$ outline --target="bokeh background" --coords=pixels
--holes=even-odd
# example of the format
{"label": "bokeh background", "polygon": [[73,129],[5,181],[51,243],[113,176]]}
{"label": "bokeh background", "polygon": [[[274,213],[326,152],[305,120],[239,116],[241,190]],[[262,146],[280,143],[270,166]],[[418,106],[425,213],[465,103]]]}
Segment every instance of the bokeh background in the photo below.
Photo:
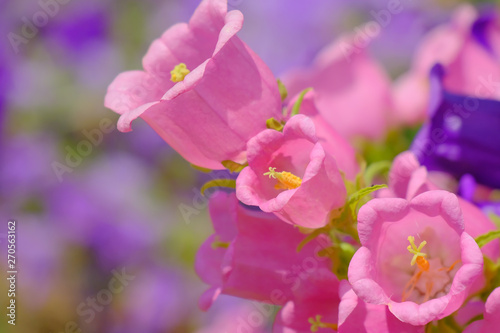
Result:
{"label": "bokeh background", "polygon": [[[205,287],[193,271],[196,250],[212,231],[206,208],[208,202],[198,193],[207,176],[193,169],[142,121],[137,120],[131,133],[119,133],[115,126],[118,116],[102,106],[107,86],[120,71],[141,69],[141,59],[151,42],[172,24],[188,20],[199,0],[69,0],[58,2],[47,0],[0,0],[0,254],[1,283],[0,308],[8,306],[6,275],[6,244],[7,220],[17,220],[17,327],[8,326],[4,309],[0,317],[0,332],[60,332],[145,333],[168,332],[233,333],[239,318],[265,318],[258,332],[268,332],[272,316],[255,303],[222,296],[210,311],[204,313],[197,308],[198,297]],[[229,0],[229,8],[241,10],[245,16],[245,25],[239,36],[263,58],[277,76],[295,67],[308,65],[320,49],[344,32],[354,31],[360,24],[374,19],[372,12],[385,8],[389,0]],[[400,0],[404,8],[368,47],[371,53],[382,63],[393,78],[407,70],[416,45],[427,31],[448,19],[460,1]],[[43,27],[22,29],[37,16]],[[120,288],[111,288],[110,282],[116,284],[117,275],[121,276]],[[476,1],[475,6],[489,6]],[[398,150],[407,148],[403,143]]]}

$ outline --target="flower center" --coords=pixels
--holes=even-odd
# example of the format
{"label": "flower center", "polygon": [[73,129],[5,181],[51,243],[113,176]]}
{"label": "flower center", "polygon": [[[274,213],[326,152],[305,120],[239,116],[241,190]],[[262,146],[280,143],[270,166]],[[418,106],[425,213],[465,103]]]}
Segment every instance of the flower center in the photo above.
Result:
{"label": "flower center", "polygon": [[443,265],[441,259],[437,258],[431,260],[427,260],[427,254],[422,252],[422,248],[428,243],[426,241],[422,241],[417,248],[414,236],[409,236],[408,240],[410,244],[407,249],[413,256],[411,262],[412,267],[417,264],[418,268],[405,286],[402,295],[402,302],[406,301],[413,293],[414,291],[420,294],[420,296],[415,296],[418,300],[425,302],[431,298],[441,293],[446,293],[446,289],[451,283],[453,279],[451,272],[455,266],[460,260],[455,261],[451,266],[447,267]]}
{"label": "flower center", "polygon": [[284,171],[280,172],[275,171],[276,168],[270,167],[269,172],[265,173],[264,172],[264,176],[268,176],[277,180],[277,184],[275,185],[275,189],[282,189],[289,190],[297,188],[301,185],[302,179],[299,177],[289,172]]}
{"label": "flower center", "polygon": [[180,63],[170,72],[171,74],[171,81],[174,82],[180,82],[184,80],[185,76],[189,74],[191,70],[187,69],[186,64],[182,63]]}
{"label": "flower center", "polygon": [[429,262],[424,258],[428,256],[427,255],[427,254],[421,252],[422,248],[428,243],[425,240],[419,244],[418,248],[414,242],[415,238],[412,236],[408,236],[408,240],[410,244],[407,248],[410,253],[414,254],[413,259],[412,257],[411,263],[412,267],[416,262],[418,266],[422,271],[428,271],[429,269]]}

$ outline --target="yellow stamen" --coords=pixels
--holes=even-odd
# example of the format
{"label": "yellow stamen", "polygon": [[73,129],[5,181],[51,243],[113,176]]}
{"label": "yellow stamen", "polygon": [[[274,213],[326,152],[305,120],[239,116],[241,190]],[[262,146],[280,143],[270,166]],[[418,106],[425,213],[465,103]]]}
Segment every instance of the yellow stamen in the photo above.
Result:
{"label": "yellow stamen", "polygon": [[[412,293],[421,277],[424,272],[428,272],[430,267],[429,262],[425,258],[427,254],[421,252],[422,248],[426,245],[427,241],[422,241],[417,248],[415,242],[415,238],[412,236],[408,236],[407,240],[411,243],[407,248],[409,252],[414,255],[411,261],[412,267],[416,262],[419,268],[405,286],[402,296],[402,301],[405,302]],[[427,292],[430,294],[432,287],[427,286]]]}
{"label": "yellow stamen", "polygon": [[[411,265],[417,264],[418,266],[410,280],[406,284],[403,290],[402,297],[403,302],[409,299],[413,292],[417,289],[419,294],[415,298],[421,301],[426,302],[436,295],[445,290],[445,288],[454,278],[449,274],[459,262],[460,264],[460,260],[455,261],[451,266],[438,268],[442,265],[436,257],[434,260],[432,270],[430,263],[426,258],[427,254],[422,252],[423,247],[427,244],[426,241],[422,241],[417,248],[414,236],[409,236],[407,240],[411,243],[407,248],[409,252],[413,254]],[[436,285],[435,280],[441,280],[441,282],[445,282],[445,278],[449,280],[443,285],[439,284]],[[435,286],[440,286],[436,290]]]}
{"label": "yellow stamen", "polygon": [[420,269],[424,271],[428,271],[429,269],[429,262],[424,258],[428,255],[426,254],[421,252],[422,248],[426,245],[426,241],[421,242],[418,247],[416,246],[414,242],[415,238],[412,236],[408,236],[408,240],[410,244],[407,248],[410,253],[414,254],[413,259],[412,257],[411,263],[412,267],[416,263],[417,263]]}
{"label": "yellow stamen", "polygon": [[275,185],[275,189],[282,189],[289,190],[297,188],[301,185],[302,179],[299,177],[289,172],[276,172],[275,169],[277,168],[270,167],[268,172],[263,175],[268,176],[277,180],[277,184]]}
{"label": "yellow stamen", "polygon": [[180,63],[170,72],[171,74],[171,81],[174,82],[180,82],[184,80],[185,76],[189,74],[190,72],[191,71],[187,69],[186,64],[182,63]]}
{"label": "yellow stamen", "polygon": [[308,321],[311,325],[311,329],[310,327],[311,332],[316,332],[320,329],[318,328],[330,328],[334,330],[338,330],[338,326],[337,324],[329,323],[324,323],[321,321],[322,317],[321,315],[316,315],[316,317],[310,317]]}

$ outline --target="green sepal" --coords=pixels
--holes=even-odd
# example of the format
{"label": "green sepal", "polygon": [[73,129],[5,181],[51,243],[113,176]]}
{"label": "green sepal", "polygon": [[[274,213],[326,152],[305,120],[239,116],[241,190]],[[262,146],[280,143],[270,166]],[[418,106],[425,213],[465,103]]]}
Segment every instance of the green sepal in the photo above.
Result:
{"label": "green sepal", "polygon": [[232,172],[239,172],[243,170],[247,165],[248,167],[248,163],[242,164],[229,160],[225,160],[221,162],[223,166],[227,169]]}
{"label": "green sepal", "polygon": [[281,122],[272,117],[266,120],[266,126],[269,130],[270,129],[276,130],[281,132],[283,130],[284,124]]}
{"label": "green sepal", "polygon": [[480,248],[482,247],[491,241],[495,239],[496,239],[500,238],[500,230],[493,230],[495,231],[491,231],[485,234],[483,234],[475,238],[476,243],[477,243]]}
{"label": "green sepal", "polygon": [[281,98],[282,102],[283,101],[287,98],[288,94],[288,92],[284,84],[283,83],[279,78],[277,81],[280,94]]}
{"label": "green sepal", "polygon": [[333,270],[339,280],[347,279],[347,272],[349,264],[357,249],[351,244],[344,242],[339,243],[336,253],[337,255],[337,260],[333,260]]}
{"label": "green sepal", "polygon": [[290,115],[292,117],[298,114],[299,114],[301,105],[303,101],[305,94],[311,90],[313,88],[307,88],[301,92],[297,100],[294,104]]}
{"label": "green sepal", "polygon": [[222,187],[235,189],[236,187],[236,181],[232,179],[216,179],[209,181],[202,186],[200,190],[201,194],[204,195],[204,192],[208,189],[214,187]]}

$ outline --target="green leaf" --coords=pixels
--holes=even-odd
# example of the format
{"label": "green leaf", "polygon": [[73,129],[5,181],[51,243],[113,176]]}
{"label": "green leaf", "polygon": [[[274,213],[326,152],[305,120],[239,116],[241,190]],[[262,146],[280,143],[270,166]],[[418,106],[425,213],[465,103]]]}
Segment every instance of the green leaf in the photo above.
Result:
{"label": "green leaf", "polygon": [[352,194],[349,198],[349,204],[355,203],[365,196],[373,192],[383,188],[387,188],[387,185],[383,184],[379,185],[374,185],[370,187],[364,188]]}
{"label": "green leaf", "polygon": [[383,188],[387,188],[387,185],[383,184],[379,185],[375,185],[370,187],[364,188],[354,193],[349,197],[348,204],[352,211],[354,212],[357,205],[363,197],[372,193],[373,192]]}
{"label": "green leaf", "polygon": [[193,164],[190,164],[192,168],[196,169],[197,170],[205,173],[209,173],[213,171],[213,170],[206,168],[200,167]]}
{"label": "green leaf", "polygon": [[284,124],[280,122],[273,117],[266,120],[266,127],[269,129],[273,129],[278,131],[282,131],[284,126],[282,125]]}
{"label": "green leaf", "polygon": [[299,114],[301,105],[304,98],[305,94],[311,90],[313,88],[307,88],[301,92],[297,100],[293,106],[291,113],[291,117],[295,115]]}
{"label": "green leaf", "polygon": [[221,162],[223,166],[227,169],[232,172],[239,172],[243,170],[247,165],[248,167],[248,163],[242,164],[240,164],[230,160],[225,160]]}
{"label": "green leaf", "polygon": [[204,184],[200,190],[201,194],[204,195],[204,192],[208,189],[214,187],[220,187],[231,188],[235,189],[236,185],[236,181],[232,179],[214,179]]}
{"label": "green leaf", "polygon": [[495,239],[500,238],[500,230],[495,230],[479,236],[475,239],[479,247],[482,247],[491,241]]}
{"label": "green leaf", "polygon": [[281,100],[283,101],[287,98],[288,94],[287,90],[285,86],[280,79],[277,80],[279,91],[281,96]]}

